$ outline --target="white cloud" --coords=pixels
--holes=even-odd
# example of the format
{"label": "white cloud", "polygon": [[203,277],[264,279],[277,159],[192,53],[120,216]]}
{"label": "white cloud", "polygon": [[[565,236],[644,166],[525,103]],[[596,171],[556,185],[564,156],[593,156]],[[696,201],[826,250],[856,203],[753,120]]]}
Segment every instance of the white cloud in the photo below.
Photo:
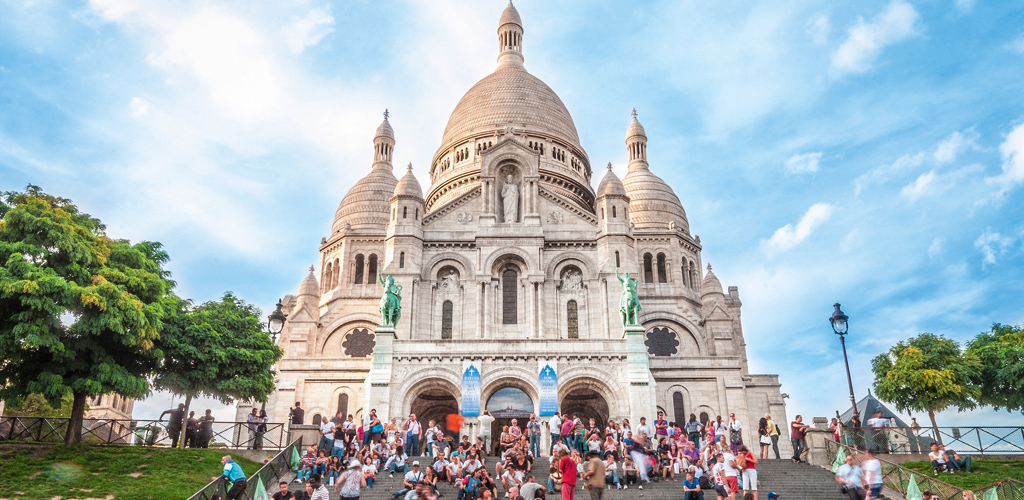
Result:
{"label": "white cloud", "polygon": [[282,28],[282,34],[291,53],[300,54],[307,48],[317,45],[323,37],[334,31],[335,19],[326,9],[318,8],[310,11],[305,17],[297,18]]}
{"label": "white cloud", "polygon": [[820,15],[808,21],[807,32],[813,42],[817,45],[824,45],[827,43],[831,28],[831,24],[827,15]]}
{"label": "white cloud", "polygon": [[1008,135],[1000,147],[1003,160],[1002,171],[1001,175],[985,178],[988,184],[995,185],[998,189],[993,197],[1000,198],[1013,189],[1024,182],[1024,122],[1016,126]]}
{"label": "white cloud", "polygon": [[973,245],[982,253],[983,259],[983,269],[992,264],[997,263],[997,258],[1005,254],[1013,244],[1013,237],[1005,236],[988,228],[977,238]]}
{"label": "white cloud", "polygon": [[1011,42],[1009,46],[1011,50],[1020,54],[1024,54],[1024,35],[1021,35],[1016,39],[1012,42]]}
{"label": "white cloud", "polygon": [[872,170],[867,173],[860,176],[854,181],[855,185],[855,195],[859,195],[864,188],[873,184],[883,184],[889,181],[893,176],[908,170],[913,169],[922,165],[925,157],[925,152],[918,152],[920,153],[903,155],[892,164],[879,167]]}
{"label": "white cloud", "polygon": [[952,172],[941,174],[934,170],[928,172],[920,175],[915,181],[903,187],[900,193],[908,202],[913,203],[922,198],[937,196],[949,190],[955,186],[966,177],[983,171],[982,165],[971,165]]}
{"label": "white cloud", "polygon": [[819,162],[822,156],[822,152],[811,152],[813,153],[798,154],[791,157],[786,163],[786,169],[789,174],[800,174],[817,172],[819,168]]}
{"label": "white cloud", "polygon": [[942,253],[943,249],[944,242],[942,238],[938,237],[933,240],[928,249],[928,255],[933,258]]}
{"label": "white cloud", "polygon": [[829,220],[834,211],[834,206],[827,203],[818,203],[811,206],[795,226],[791,224],[787,224],[776,231],[769,240],[762,242],[768,253],[773,253],[788,250],[805,241],[814,231],[820,225]]}
{"label": "white cloud", "polygon": [[138,6],[136,0],[89,0],[89,4],[92,9],[103,18],[110,21],[123,22],[132,14],[137,10]]}
{"label": "white cloud", "polygon": [[137,118],[143,115],[148,112],[149,108],[149,103],[139,97],[134,97],[129,104],[132,111],[132,116]]}
{"label": "white cloud", "polygon": [[961,13],[970,13],[973,9],[976,3],[976,0],[954,0],[954,4],[957,10]]}
{"label": "white cloud", "polygon": [[934,158],[940,163],[949,163],[954,161],[959,154],[969,148],[977,148],[977,140],[981,137],[972,127],[962,132],[958,131],[953,132],[950,136],[943,140],[938,144],[934,153]]}
{"label": "white cloud", "polygon": [[874,61],[884,48],[914,35],[919,14],[911,4],[901,0],[893,0],[886,8],[869,22],[860,17],[856,24],[849,29],[847,38],[834,54],[832,60],[832,68],[837,74],[850,73],[860,73],[870,69]]}

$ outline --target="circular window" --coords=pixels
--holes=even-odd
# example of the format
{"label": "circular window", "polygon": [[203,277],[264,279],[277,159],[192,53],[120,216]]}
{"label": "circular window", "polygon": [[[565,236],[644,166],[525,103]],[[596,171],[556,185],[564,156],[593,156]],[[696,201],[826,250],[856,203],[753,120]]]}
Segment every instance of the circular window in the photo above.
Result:
{"label": "circular window", "polygon": [[342,344],[345,354],[354,357],[365,357],[371,354],[375,345],[375,336],[369,329],[356,329],[349,333]]}
{"label": "circular window", "polygon": [[670,356],[678,352],[679,341],[675,333],[666,327],[657,327],[648,332],[646,336],[645,344],[649,353],[656,356]]}

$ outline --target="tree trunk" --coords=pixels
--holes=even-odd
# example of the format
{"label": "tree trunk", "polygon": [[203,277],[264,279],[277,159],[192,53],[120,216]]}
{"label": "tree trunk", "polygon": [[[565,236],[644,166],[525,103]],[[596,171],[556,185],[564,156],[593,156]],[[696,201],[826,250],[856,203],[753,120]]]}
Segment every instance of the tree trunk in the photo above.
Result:
{"label": "tree trunk", "polygon": [[81,439],[83,422],[87,396],[85,393],[76,392],[72,395],[74,396],[72,409],[65,438],[65,445],[69,446],[81,443]]}
{"label": "tree trunk", "polygon": [[928,412],[930,418],[937,443],[941,446],[942,442],[941,436],[935,418],[934,411],[930,410]]}
{"label": "tree trunk", "polygon": [[[185,406],[183,412],[183,418],[181,430],[181,433],[179,437],[178,447],[184,450],[187,433],[189,411],[191,402],[193,398],[193,394],[187,394],[186,397]],[[198,434],[198,428],[197,431]]]}

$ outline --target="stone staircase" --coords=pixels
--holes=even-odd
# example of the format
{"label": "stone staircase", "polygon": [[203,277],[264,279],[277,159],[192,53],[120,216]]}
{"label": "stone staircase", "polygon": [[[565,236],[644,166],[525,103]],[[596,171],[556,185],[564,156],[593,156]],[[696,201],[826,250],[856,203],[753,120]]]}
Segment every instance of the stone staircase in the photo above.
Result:
{"label": "stone staircase", "polygon": [[[824,469],[803,463],[796,464],[789,460],[763,460],[758,464],[759,474],[759,500],[765,500],[769,491],[779,493],[782,500],[841,500],[849,497],[840,493],[840,485],[833,480],[833,475]],[[645,483],[643,491],[634,486],[623,490],[611,489],[605,491],[603,497],[608,500],[622,500],[642,498],[646,500],[679,500],[683,496],[681,480]],[[386,472],[379,475],[372,488],[361,490],[360,500],[391,500],[392,494],[402,489],[402,475],[397,473],[391,479]],[[537,483],[547,486],[548,458],[540,458],[535,462],[531,471],[537,478]],[[457,497],[457,489],[445,483],[437,487],[443,498],[453,500]],[[715,490],[704,490],[704,500],[715,500]],[[430,457],[415,457],[409,461],[417,460],[424,465],[431,463]],[[577,486],[576,498],[585,499],[590,496]],[[305,486],[292,481],[289,488],[294,491]],[[489,472],[493,475],[494,459],[488,461]],[[268,491],[277,492],[277,484],[268,486]],[[550,494],[546,497],[553,500],[561,497],[557,494]],[[499,499],[504,495],[499,483]],[[332,489],[331,500],[338,500]],[[281,480],[293,480],[292,475]],[[739,500],[742,496],[742,492],[735,497]]]}

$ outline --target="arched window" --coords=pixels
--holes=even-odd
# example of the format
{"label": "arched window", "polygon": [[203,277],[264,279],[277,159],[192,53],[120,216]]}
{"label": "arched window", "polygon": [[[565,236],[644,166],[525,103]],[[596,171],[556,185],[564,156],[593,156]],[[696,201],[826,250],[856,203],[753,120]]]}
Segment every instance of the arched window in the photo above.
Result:
{"label": "arched window", "polygon": [[321,425],[322,421],[322,415],[320,414],[314,414],[312,418],[312,423],[315,425]]}
{"label": "arched window", "polygon": [[453,307],[453,303],[450,299],[443,302],[442,309],[442,316],[441,339],[452,339]]}
{"label": "arched window", "polygon": [[687,418],[684,410],[683,397],[682,393],[677,391],[673,395],[673,409],[675,421],[677,426],[682,426],[687,420]]}
{"label": "arched window", "polygon": [[419,219],[418,214],[419,216],[418,209],[417,207],[415,210],[415,220],[417,220]]}
{"label": "arched window", "polygon": [[335,259],[333,266],[333,271],[330,278],[330,289],[337,288],[339,283],[340,267],[340,259]]}
{"label": "arched window", "polygon": [[338,403],[337,412],[342,414],[343,418],[348,415],[348,408],[349,398],[348,394],[343,393],[338,396]]}
{"label": "arched window", "polygon": [[709,415],[705,412],[701,412],[698,419],[700,421],[702,425],[706,425],[709,420],[710,420]]}
{"label": "arched window", "polygon": [[651,253],[645,253],[643,259],[644,281],[648,283],[654,283],[653,270],[653,259]]}
{"label": "arched window", "polygon": [[612,208],[612,217],[615,218],[617,217],[617,211],[616,206],[613,205]]}
{"label": "arched window", "polygon": [[407,218],[407,208],[409,207],[403,207],[403,219]]}
{"label": "arched window", "polygon": [[502,303],[503,307],[502,316],[502,324],[517,324],[518,313],[517,312],[517,293],[518,281],[517,272],[513,269],[509,268],[504,271],[502,275]]}
{"label": "arched window", "polygon": [[378,262],[376,254],[369,257],[368,271],[367,280],[367,284],[374,284],[377,276],[377,270]]}
{"label": "arched window", "polygon": [[323,276],[321,282],[321,286],[322,290],[321,293],[325,293],[327,291],[331,289],[332,273],[332,264],[328,263],[325,268]]}
{"label": "arched window", "polygon": [[601,209],[601,216],[602,220],[605,219],[605,209],[603,206]]}
{"label": "arched window", "polygon": [[684,256],[682,263],[681,273],[683,286],[690,287],[689,283],[686,258]]}
{"label": "arched window", "polygon": [[358,284],[362,283],[364,275],[364,255],[360,254],[356,256],[355,263],[355,269],[354,274],[353,283]]}
{"label": "arched window", "polygon": [[579,338],[578,319],[578,310],[577,303],[574,299],[567,302],[567,306],[568,338],[573,339]]}
{"label": "arched window", "polygon": [[404,252],[400,252],[399,263],[399,268],[404,268],[405,258],[405,254]]}
{"label": "arched window", "polygon": [[695,264],[691,259],[689,266],[689,270],[691,287],[695,290],[698,288],[699,280],[699,275]]}
{"label": "arched window", "polygon": [[667,283],[666,261],[665,254],[660,252],[657,256],[657,264],[658,282],[663,283]]}
{"label": "arched window", "polygon": [[620,258],[619,253],[617,250],[615,253],[615,264],[616,268],[620,267]]}

